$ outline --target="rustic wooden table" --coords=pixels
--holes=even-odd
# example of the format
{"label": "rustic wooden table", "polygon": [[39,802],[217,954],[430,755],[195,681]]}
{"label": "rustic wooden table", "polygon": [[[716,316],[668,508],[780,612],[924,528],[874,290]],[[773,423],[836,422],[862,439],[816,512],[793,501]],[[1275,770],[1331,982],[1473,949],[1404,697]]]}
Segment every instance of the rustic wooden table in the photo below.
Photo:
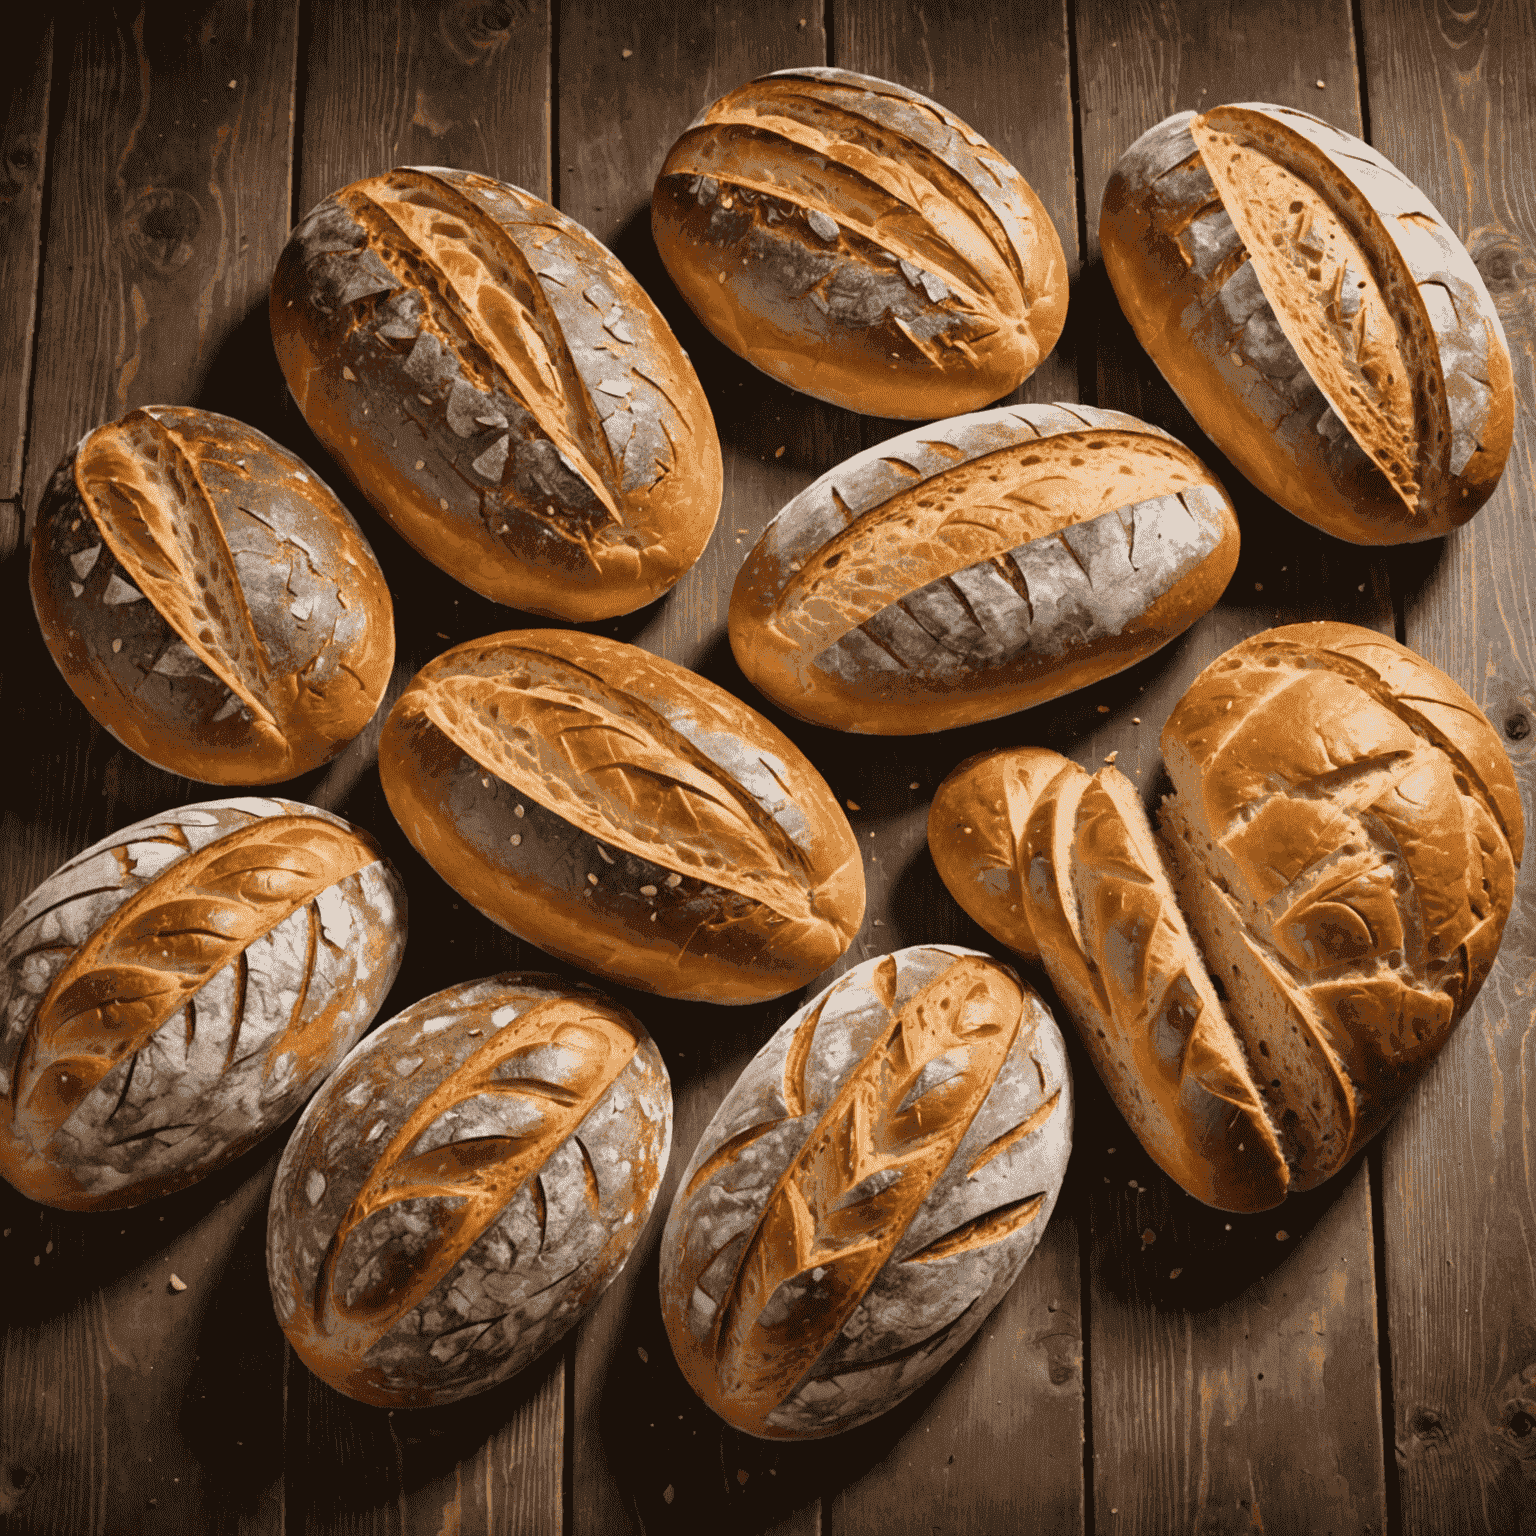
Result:
{"label": "rustic wooden table", "polygon": [[[850,739],[776,718],[849,802],[870,877],[866,925],[844,964],[922,939],[990,945],[937,882],[923,839],[930,792],[961,757],[995,743],[1048,742],[1092,766],[1112,750],[1151,795],[1159,788],[1158,729],[1176,697],[1217,652],[1268,624],[1327,615],[1392,632],[1458,678],[1502,730],[1530,804],[1536,769],[1536,13],[1530,0],[931,0],[783,0],[666,6],[605,0],[209,0],[189,8],[19,7],[8,22],[0,271],[0,641],[8,738],[1,840],[4,909],[88,841],[208,789],[149,768],[95,727],[53,670],[25,596],[24,533],[52,468],[84,430],[139,403],[193,402],[251,420],[319,467],[362,519],[395,591],[400,648],[395,687],[446,644],[521,622],[425,566],[351,492],[287,400],[269,343],[264,289],[292,221],[337,186],[402,162],[472,167],[547,195],[614,249],[657,299],[700,367],[727,462],[725,506],[712,545],[669,598],[604,630],[692,666],[764,707],[735,669],[723,631],[734,570],[773,511],[823,469],[898,428],[819,405],[769,382],[704,335],[666,280],[648,233],[648,189],[668,145],[697,110],[732,85],[774,68],[828,62],[905,82],[956,109],[1022,168],[1050,211],[1074,269],[1068,333],[1018,398],[1098,401],[1165,424],[1214,464],[1239,504],[1244,557],[1222,604],[1161,655],[1097,688],[989,727],[915,740]],[[677,1097],[672,1177],[630,1268],[565,1344],[502,1389],[445,1410],[388,1414],[341,1399],[298,1365],[274,1323],[262,1265],[266,1201],[280,1137],[190,1191],[127,1213],[69,1217],[1,1191],[0,1529],[10,1532],[731,1532],[1530,1532],[1536,1529],[1536,859],[1528,859],[1498,968],[1440,1062],[1382,1139],[1326,1187],[1264,1217],[1229,1219],[1181,1195],[1144,1156],[1079,1054],[1077,1147],[1059,1209],[1023,1277],[970,1347],[929,1387],[874,1424],[826,1443],[769,1445],[728,1432],[686,1389],[663,1336],[655,1293],[659,1222],[696,1138],[740,1069],[797,1001],[732,1011],[630,998],[665,1050]],[[1505,482],[1475,522],[1448,541],[1380,554],[1317,534],[1248,489],[1195,427],[1128,334],[1097,257],[1097,208],[1113,160],[1138,133],[1171,111],[1251,98],[1299,105],[1371,140],[1428,191],[1468,244],[1504,316],[1521,407]],[[377,785],[372,733],[286,792],[341,811],[382,838],[413,898],[410,952],[385,1015],[450,982],[545,959],[460,905],[399,835]]]}

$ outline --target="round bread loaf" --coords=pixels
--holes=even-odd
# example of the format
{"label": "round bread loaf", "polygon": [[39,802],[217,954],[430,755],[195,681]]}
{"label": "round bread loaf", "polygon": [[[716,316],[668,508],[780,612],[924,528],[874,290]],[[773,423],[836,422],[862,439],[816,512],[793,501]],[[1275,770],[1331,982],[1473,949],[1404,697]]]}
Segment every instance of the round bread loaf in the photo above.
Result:
{"label": "round bread loaf", "polygon": [[294,398],[313,430],[387,521],[424,556],[485,598],[561,619],[592,620],[631,611],[664,593],[699,558],[717,518],[723,482],[719,444],[707,400],[691,365],[656,307],[621,264],[585,229],[536,196],[479,174],[444,168],[404,168],[354,183],[327,198],[296,227],[279,260],[269,296],[274,347]]}
{"label": "round bread loaf", "polygon": [[1438,537],[1471,518],[1494,490],[1512,443],[1514,397],[1510,361],[1499,316],[1470,255],[1428,199],[1374,148],[1306,113],[1251,102],[1177,114],[1143,134],[1122,156],[1106,186],[1099,232],[1106,268],[1137,337],[1203,429],[1261,491],[1310,523],[1353,543],[1386,544]]}
{"label": "round bread loaf", "polygon": [[326,486],[294,455],[250,426],[221,415],[177,405],[140,408],[87,434],[53,475],[41,503],[31,548],[31,593],[44,638],[66,681],[96,719],[128,748],[165,770],[212,783],[245,785],[281,782],[330,760],[370,721],[384,694],[394,658],[392,606],[382,574],[360,529]]}
{"label": "round bread loaf", "polygon": [[652,193],[652,229],[660,254],[682,295],[714,335],[744,359],[790,387],[852,410],[889,417],[926,419],[976,409],[1015,389],[1054,347],[1064,323],[1069,293],[1061,242],[1041,202],[1018,171],[976,132],[937,103],[891,82],[834,68],[781,71],[739,86],[704,111],[670,150]]}
{"label": "round bread loaf", "polygon": [[982,1325],[1031,1255],[1053,1210],[1071,1149],[1072,1093],[1063,1040],[1048,1010],[1011,970],[974,950],[926,945],[862,962],[792,1016],[754,1058],[709,1124],[685,1172],[662,1238],[660,1284],[663,1319],[684,1376],[709,1406],[735,1427],[764,1438],[809,1438],[843,1431],[884,1412],[929,1379]]}
{"label": "round bread loaf", "polygon": [[186,806],[117,831],[73,858],[27,897],[0,926],[0,1174],[30,1199],[72,1210],[127,1207],[190,1184],[240,1154],[291,1115],[363,1033],[390,989],[405,949],[405,890],[370,837],[324,810],[277,798],[242,798]]}
{"label": "round bread loaf", "polygon": [[413,844],[449,884],[489,918],[549,952],[609,978],[664,995],[723,1003],[752,1003],[804,986],[843,953],[858,931],[864,908],[864,872],[855,837],[825,782],[792,742],[735,697],[682,667],[620,642],[572,631],[528,630],[499,634],[459,645],[423,667],[387,718],[379,748],[380,774],[391,808]]}
{"label": "round bread loaf", "polygon": [[936,794],[929,835],[939,873],[979,923],[1011,946],[1039,953],[1120,1108],[1155,1160],[1192,1195],[1229,1210],[1261,1210],[1327,1179],[1381,1129],[1442,1048],[1488,974],[1511,908],[1525,829],[1512,769],[1497,734],[1462,689],[1420,657],[1373,631],[1330,622],[1271,629],[1234,647],[1198,677],[1163,728],[1162,749],[1176,792],[1162,804],[1160,849],[1133,786],[1111,767],[1094,775],[1042,748],[991,753],[962,764]]}
{"label": "round bread loaf", "polygon": [[729,640],[744,674],[783,709],[818,724],[875,734],[914,734],[991,719],[1059,696],[1128,667],[1176,637],[1214,604],[1236,568],[1239,529],[1224,490],[1194,454],[1159,429],[1121,413],[1077,405],[1024,405],[937,422],[864,451],[831,470],[789,503],[770,523],[738,573],[729,611]]}
{"label": "round bread loaf", "polygon": [[269,1279],[277,1317],[300,1359],[332,1387],[371,1404],[404,1408],[448,1403],[492,1387],[520,1370],[579,1321],[624,1266],[655,1202],[670,1151],[672,1107],[669,1079],[658,1049],[632,1014],[595,991],[549,975],[509,973],[448,988],[413,1005],[358,1044],[309,1105],[283,1154],[270,1200],[267,1253]]}

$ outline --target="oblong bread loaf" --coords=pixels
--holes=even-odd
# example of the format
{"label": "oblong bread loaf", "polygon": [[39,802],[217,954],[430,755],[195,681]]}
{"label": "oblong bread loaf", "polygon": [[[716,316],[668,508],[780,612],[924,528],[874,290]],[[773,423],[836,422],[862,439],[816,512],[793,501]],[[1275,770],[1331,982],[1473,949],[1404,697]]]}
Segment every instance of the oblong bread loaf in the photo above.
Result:
{"label": "oblong bread loaf", "polygon": [[827,473],[788,504],[768,526],[738,573],[728,614],[731,646],[748,679],[788,712],[826,726],[877,734],[923,733],[989,719],[1045,701],[1131,666],[1177,636],[1215,603],[1236,567],[1240,536],[1226,493],[1196,456],[1164,432],[1125,414],[1078,405],[1008,407],[934,423],[862,452]]}
{"label": "oblong bread loaf", "polygon": [[1508,348],[1494,304],[1467,250],[1423,193],[1372,147],[1304,112],[1261,102],[1176,114],[1147,131],[1124,152],[1105,189],[1099,229],[1106,268],[1137,337],[1204,430],[1259,489],[1307,521],[1353,543],[1386,544],[1439,537],[1472,517],[1496,486],[1512,444],[1514,396]]}
{"label": "oblong bread loaf", "polygon": [[728,1003],[753,1002],[804,986],[849,947],[865,907],[863,869],[856,839],[827,784],[794,745],[755,711],[695,673],[631,645],[574,631],[524,630],[469,641],[439,656],[417,674],[386,720],[379,749],[381,779],[392,810],[416,848],[475,908],[521,937],[601,975],[665,995]]}

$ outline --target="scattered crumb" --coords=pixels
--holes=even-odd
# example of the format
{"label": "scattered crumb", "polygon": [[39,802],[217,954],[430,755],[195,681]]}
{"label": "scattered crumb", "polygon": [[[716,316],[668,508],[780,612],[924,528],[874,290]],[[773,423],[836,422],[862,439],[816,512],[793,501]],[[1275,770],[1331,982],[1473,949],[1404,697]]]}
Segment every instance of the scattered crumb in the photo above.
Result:
{"label": "scattered crumb", "polygon": [[855,811],[859,811],[861,808],[859,804],[848,798],[845,802],[848,809]]}
{"label": "scattered crumb", "polygon": [[663,1498],[666,1503],[670,1505],[673,1501],[675,1495],[673,1485],[669,1484],[663,1491]]}
{"label": "scattered crumb", "polygon": [[1107,764],[1113,764],[1118,756],[1118,751],[1116,750],[1105,756],[1104,761]]}
{"label": "scattered crumb", "polygon": [[356,377],[350,367],[344,366],[342,372],[344,380],[351,382],[356,382]]}
{"label": "scattered crumb", "polygon": [[521,840],[521,834],[515,833],[510,836],[509,841],[510,845],[515,846],[520,846]]}
{"label": "scattered crumb", "polygon": [[801,17],[797,23],[797,28],[802,29],[807,26],[807,18]]}
{"label": "scattered crumb", "polygon": [[1256,591],[1263,592],[1263,584],[1260,582],[1256,582],[1254,585]]}
{"label": "scattered crumb", "polygon": [[776,459],[782,457],[786,450],[786,446],[781,444],[775,451],[774,456]]}
{"label": "scattered crumb", "polygon": [[1325,80],[1320,78],[1315,81],[1315,85],[1317,89],[1322,90],[1326,88],[1326,84]]}
{"label": "scattered crumb", "polygon": [[664,883],[671,888],[675,888],[681,884],[682,876],[677,873],[672,873],[667,876]]}
{"label": "scattered crumb", "polygon": [[436,632],[437,638],[446,640],[449,639],[448,633],[442,632]]}
{"label": "scattered crumb", "polygon": [[736,1475],[739,1485],[745,1486],[749,1479],[750,1474],[745,1468],[739,1468]]}
{"label": "scattered crumb", "polygon": [[1141,1234],[1141,1239],[1143,1248],[1152,1244],[1157,1240],[1157,1235],[1154,1229],[1149,1227],[1144,1229]]}
{"label": "scattered crumb", "polygon": [[1357,591],[1364,593],[1365,589],[1365,583],[1358,584]]}
{"label": "scattered crumb", "polygon": [[725,280],[726,274],[722,269],[717,275],[717,283],[723,284]]}
{"label": "scattered crumb", "polygon": [[1108,705],[1102,704],[1097,705],[1097,713],[1106,714],[1110,712]]}
{"label": "scattered crumb", "polygon": [[873,926],[883,926],[883,920],[877,918],[873,920]]}
{"label": "scattered crumb", "polygon": [[1281,1229],[1275,1233],[1277,1241],[1282,1242],[1287,1241],[1289,1237],[1288,1231]]}
{"label": "scattered crumb", "polygon": [[647,896],[654,896],[658,894],[658,888],[654,885],[647,884],[640,887],[640,894]]}
{"label": "scattered crumb", "polygon": [[1183,1272],[1182,1266],[1171,1270],[1168,1279],[1175,1280],[1179,1278]]}
{"label": "scattered crumb", "polygon": [[228,81],[228,89],[237,89],[237,79],[232,79]]}
{"label": "scattered crumb", "polygon": [[120,653],[123,643],[120,638],[114,638],[111,647],[114,654]]}
{"label": "scattered crumb", "polygon": [[521,804],[514,805],[514,815],[521,820],[525,815],[525,807]]}
{"label": "scattered crumb", "polygon": [[1141,717],[1132,717],[1132,723],[1139,724],[1141,723]]}
{"label": "scattered crumb", "polygon": [[418,459],[415,463],[415,469],[419,471],[425,467],[425,463],[424,459]]}
{"label": "scattered crumb", "polygon": [[586,877],[589,884],[595,887],[598,883],[598,876],[594,873],[589,872]]}
{"label": "scattered crumb", "polygon": [[637,1353],[642,1363],[648,1363],[649,1358],[647,1350],[643,1347],[637,1347]]}
{"label": "scattered crumb", "polygon": [[188,1288],[186,1283],[179,1276],[173,1272],[169,1278],[169,1288],[174,1292],[183,1292]]}
{"label": "scattered crumb", "polygon": [[621,52],[621,58],[627,60],[633,56],[633,50],[625,47]]}
{"label": "scattered crumb", "polygon": [[909,784],[909,790],[918,790],[920,787],[920,781],[911,781]]}
{"label": "scattered crumb", "polygon": [[444,498],[439,498],[439,504],[440,510],[448,511],[448,501]]}

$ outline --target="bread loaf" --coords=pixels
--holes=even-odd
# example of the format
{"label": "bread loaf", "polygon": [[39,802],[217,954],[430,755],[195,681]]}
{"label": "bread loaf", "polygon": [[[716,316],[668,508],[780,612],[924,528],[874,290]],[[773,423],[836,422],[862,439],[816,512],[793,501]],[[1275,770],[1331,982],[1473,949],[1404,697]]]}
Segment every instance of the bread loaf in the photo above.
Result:
{"label": "bread loaf", "polygon": [[388,717],[380,743],[380,773],[391,808],[415,847],[461,895],[492,920],[550,952],[606,977],[665,995],[725,1003],[755,1002],[803,986],[833,962],[857,934],[864,906],[863,869],[854,835],[826,784],[792,743],[746,705],[694,673],[630,645],[573,631],[529,630],[494,635],[456,647],[422,668]]}
{"label": "bread loaf", "polygon": [[394,982],[405,944],[405,892],[398,877],[368,835],[318,808],[273,798],[246,798],[190,805],[121,829],[72,859],[28,896],[0,926],[0,1173],[28,1198],[65,1209],[96,1210],[134,1205],[194,1182],[251,1146],[296,1110],[367,1027]]}
{"label": "bread loaf", "polygon": [[652,228],[661,256],[684,298],[722,343],[781,383],[849,409],[884,416],[927,419],[976,409],[1015,389],[1054,347],[1067,313],[1067,272],[1062,246],[1046,210],[1019,172],[977,133],[940,105],[897,84],[842,70],[805,67],[772,74],[736,88],[700,114],[669,152],[652,194]]}
{"label": "bread loaf", "polygon": [[[1111,767],[1093,775],[1041,748],[994,754],[963,764],[937,794],[929,835],[939,870],[981,924],[1005,941],[1038,950],[1120,1108],[1159,1165],[1196,1197],[1230,1210],[1261,1210],[1325,1180],[1382,1127],[1447,1041],[1487,975],[1511,907],[1524,827],[1512,770],[1497,736],[1469,698],[1441,672],[1394,641],[1355,626],[1319,622],[1270,630],[1233,648],[1198,677],[1163,728],[1163,751],[1176,791],[1162,806],[1164,865],[1133,786]],[[977,878],[1011,842],[1024,912],[1018,923],[1011,884]]]}
{"label": "bread loaf", "polygon": [[730,605],[729,639],[745,675],[782,708],[817,723],[876,735],[928,732],[997,717],[1053,698],[1130,666],[1177,636],[1215,603],[1236,567],[1240,532],[1222,487],[1191,452],[1165,433],[1130,416],[1080,405],[1025,405],[938,422],[866,450],[830,471],[787,505],[769,525],[739,572]]}
{"label": "bread loaf", "polygon": [[980,953],[948,946],[926,946],[865,960],[797,1012],[759,1052],[714,1116],[685,1172],[662,1238],[660,1284],[663,1319],[684,1376],[709,1406],[735,1427],[764,1438],[809,1438],[846,1430],[885,1411],[932,1376],[983,1324],[1036,1247],[1059,1193],[1071,1145],[1072,1091],[1062,1038],[1047,1009],[1012,971]]}
{"label": "bread loaf", "polygon": [[1122,156],[1105,189],[1100,229],[1105,266],[1138,338],[1204,430],[1259,489],[1308,522],[1353,543],[1386,544],[1439,537],[1469,519],[1487,499],[1501,475],[1512,441],[1514,395],[1509,357],[1499,317],[1471,257],[1429,200],[1375,149],[1304,112],[1252,102],[1172,116],[1142,135]]}
{"label": "bread loaf", "polygon": [[188,407],[156,406],[136,410],[87,434],[56,471],[41,502],[31,548],[31,594],[45,641],[70,687],[100,723],[127,747],[167,771],[218,784],[261,784],[287,780],[332,758],[368,723],[383,697],[395,654],[390,596],[374,556],[354,521],[322,482],[293,454],[243,422]]}
{"label": "bread loaf", "polygon": [[597,619],[633,610],[664,593],[697,559],[713,528],[721,498],[722,464],[712,416],[696,375],[658,310],[621,264],[585,229],[536,196],[476,173],[440,168],[403,168],[345,186],[298,224],[280,258],[270,291],[273,341],[291,391],[310,426],[387,521],[423,555],[482,596],[530,611],[571,620]]}
{"label": "bread loaf", "polygon": [[269,1204],[267,1262],[276,1315],[300,1359],[331,1386],[365,1402],[398,1409],[448,1403],[487,1389],[516,1373],[573,1327],[618,1273],[638,1240],[656,1198],[670,1149],[672,1108],[669,1080],[660,1053],[634,1016],[595,991],[546,974],[506,974],[453,986],[414,1004],[358,1044],[310,1104],[283,1154]]}

